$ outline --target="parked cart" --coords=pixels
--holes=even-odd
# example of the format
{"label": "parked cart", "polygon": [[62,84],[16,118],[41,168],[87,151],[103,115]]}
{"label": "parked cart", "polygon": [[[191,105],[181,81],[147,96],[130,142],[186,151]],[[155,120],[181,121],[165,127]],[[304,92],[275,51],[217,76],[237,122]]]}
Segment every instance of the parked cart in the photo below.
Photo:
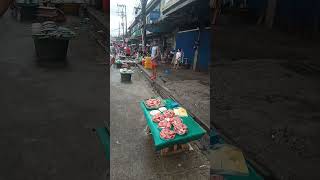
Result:
{"label": "parked cart", "polygon": [[69,41],[71,39],[75,36],[75,33],[73,32],[67,28],[62,27],[58,27],[55,23],[56,22],[48,21],[47,22],[41,23],[34,23],[32,26],[32,34],[34,41],[37,56],[39,59],[52,60],[65,60],[67,53]]}
{"label": "parked cart", "polygon": [[[171,139],[163,139],[160,135],[162,131],[160,127],[159,122],[155,122],[153,119],[155,115],[161,113],[159,112],[164,112],[161,108],[165,108],[165,110],[173,111],[176,114],[174,110],[180,107],[180,105],[171,99],[163,99],[163,107],[160,102],[161,109],[157,107],[153,108],[149,108],[145,100],[140,103],[140,107],[143,112],[147,122],[147,130],[149,134],[151,133],[153,139],[155,150],[160,151],[160,155],[164,156],[181,152],[189,150],[189,146],[188,143],[203,138],[201,137],[205,135],[206,131],[190,116],[188,114],[183,116],[179,114],[179,118],[183,121],[180,121],[186,126],[188,130],[185,134],[181,135],[177,134]],[[169,122],[168,118],[164,118],[163,121],[167,121]],[[173,129],[171,125],[168,130]],[[155,99],[154,97],[150,99]]]}
{"label": "parked cart", "polygon": [[121,69],[120,68],[121,80],[123,82],[129,82],[131,81],[131,77],[134,72],[133,71],[133,70],[125,68]]}

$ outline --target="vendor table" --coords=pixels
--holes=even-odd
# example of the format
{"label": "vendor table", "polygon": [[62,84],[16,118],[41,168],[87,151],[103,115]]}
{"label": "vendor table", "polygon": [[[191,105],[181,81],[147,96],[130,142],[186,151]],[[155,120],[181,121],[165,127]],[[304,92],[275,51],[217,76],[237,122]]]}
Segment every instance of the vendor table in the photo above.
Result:
{"label": "vendor table", "polygon": [[[189,142],[192,141],[200,139],[206,132],[193,118],[189,116],[180,118],[184,121],[182,122],[187,125],[188,129],[188,133],[184,135],[180,136],[181,135],[176,135],[174,139],[168,140],[164,140],[160,138],[160,131],[158,128],[158,124],[152,121],[152,117],[150,114],[150,110],[147,109],[143,101],[141,103],[140,101],[140,106],[146,118],[147,124],[149,127],[154,141],[155,149],[158,150],[178,144],[184,144]],[[172,103],[176,103],[171,99],[164,99],[165,104],[167,109],[170,109]]]}

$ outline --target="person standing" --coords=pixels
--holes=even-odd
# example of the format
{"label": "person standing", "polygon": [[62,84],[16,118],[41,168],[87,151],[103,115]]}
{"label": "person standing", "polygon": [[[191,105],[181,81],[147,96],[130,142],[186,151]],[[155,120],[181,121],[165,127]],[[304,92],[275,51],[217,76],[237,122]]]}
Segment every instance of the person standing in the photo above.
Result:
{"label": "person standing", "polygon": [[131,51],[129,46],[126,46],[125,53],[126,51],[126,55],[127,57],[131,56]]}
{"label": "person standing", "polygon": [[156,54],[157,48],[156,43],[154,42],[152,47],[151,50],[151,58],[154,58]]}
{"label": "person standing", "polygon": [[178,69],[179,68],[179,64],[181,60],[182,56],[181,51],[181,49],[178,49],[178,52],[177,50],[174,60],[173,64],[174,63],[173,69]]}
{"label": "person standing", "polygon": [[156,69],[161,56],[160,51],[158,45],[157,47],[155,42],[151,50],[151,55],[152,67],[153,73],[151,79],[154,80],[156,79],[157,71]]}

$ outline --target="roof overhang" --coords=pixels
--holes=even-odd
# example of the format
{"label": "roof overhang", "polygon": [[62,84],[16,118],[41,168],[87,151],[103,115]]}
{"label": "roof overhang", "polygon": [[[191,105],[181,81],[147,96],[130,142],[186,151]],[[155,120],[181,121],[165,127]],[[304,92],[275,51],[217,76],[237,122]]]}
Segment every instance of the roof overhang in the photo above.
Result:
{"label": "roof overhang", "polygon": [[150,13],[157,5],[161,3],[161,0],[150,0],[152,1],[148,3],[146,9],[146,14]]}

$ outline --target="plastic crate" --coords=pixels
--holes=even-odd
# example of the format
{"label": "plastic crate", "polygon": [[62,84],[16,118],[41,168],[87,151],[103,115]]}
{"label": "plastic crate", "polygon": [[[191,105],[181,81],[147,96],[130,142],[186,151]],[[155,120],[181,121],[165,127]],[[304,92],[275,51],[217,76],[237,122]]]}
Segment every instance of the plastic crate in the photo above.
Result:
{"label": "plastic crate", "polygon": [[131,74],[123,73],[121,73],[121,81],[124,82],[130,82],[131,80]]}

